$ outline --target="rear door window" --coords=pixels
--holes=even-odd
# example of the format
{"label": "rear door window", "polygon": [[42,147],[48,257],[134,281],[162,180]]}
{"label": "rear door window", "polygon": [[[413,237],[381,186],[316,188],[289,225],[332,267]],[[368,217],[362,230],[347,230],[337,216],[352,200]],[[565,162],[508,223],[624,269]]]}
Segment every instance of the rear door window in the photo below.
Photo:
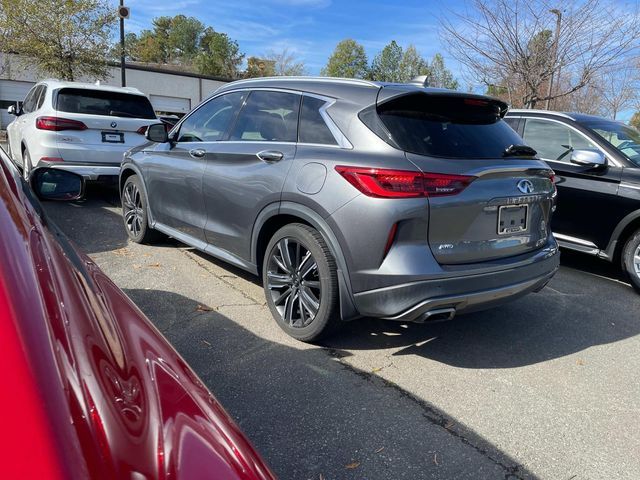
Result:
{"label": "rear door window", "polygon": [[82,114],[151,119],[155,119],[156,115],[148,98],[142,95],[130,94],[122,92],[85,89],[65,88],[58,91],[56,109],[59,111]]}
{"label": "rear door window", "polygon": [[42,86],[39,85],[32,88],[26,96],[22,106],[22,113],[29,113],[33,112],[36,108],[38,98],[41,91]]}
{"label": "rear door window", "polygon": [[320,109],[328,102],[318,98],[308,96],[304,96],[302,102],[302,106],[300,114],[299,135],[299,142],[304,143],[327,145],[337,145],[336,140],[321,114]]}
{"label": "rear door window", "polygon": [[209,142],[222,140],[236,116],[244,101],[247,95],[247,92],[236,92],[227,94],[214,98],[200,107],[188,116],[181,124],[177,141],[180,142]]}
{"label": "rear door window", "polygon": [[[437,157],[482,159],[480,158],[501,158],[505,150],[511,145],[522,144],[522,138],[500,118],[500,104],[494,101],[460,96],[430,95],[422,93],[400,96],[377,106],[377,113],[387,132],[387,139],[374,124],[370,128],[385,140],[393,143],[402,150],[416,154]],[[372,117],[364,110],[359,117],[366,123],[370,122]]]}
{"label": "rear door window", "polygon": [[557,122],[541,119],[527,119],[524,128],[524,139],[526,143],[537,151],[540,158],[548,160],[554,160],[570,162],[570,152],[579,149],[598,149],[598,146],[568,126]]}
{"label": "rear door window", "polygon": [[256,90],[251,93],[245,105],[241,111],[232,130],[229,140],[243,141],[297,142],[297,132],[298,116],[301,96],[297,94],[282,92]]}

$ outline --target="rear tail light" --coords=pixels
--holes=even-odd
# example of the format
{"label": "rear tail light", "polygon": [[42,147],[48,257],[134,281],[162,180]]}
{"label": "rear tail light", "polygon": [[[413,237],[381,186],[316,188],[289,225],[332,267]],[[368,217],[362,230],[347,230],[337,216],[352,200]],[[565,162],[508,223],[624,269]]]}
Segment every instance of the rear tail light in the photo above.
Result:
{"label": "rear tail light", "polygon": [[43,116],[36,119],[36,128],[42,130],[56,131],[71,130],[86,130],[87,126],[83,122],[59,117],[47,116]]}
{"label": "rear tail light", "polygon": [[378,198],[398,198],[433,197],[455,195],[463,191],[476,177],[472,176],[446,174],[426,173],[411,171],[342,166],[336,166],[336,171],[342,175],[346,180],[365,195]]}
{"label": "rear tail light", "polygon": [[56,157],[44,156],[40,158],[41,163],[42,162],[60,162],[64,161],[63,158],[59,157]]}
{"label": "rear tail light", "polygon": [[148,128],[149,127],[145,125],[136,130],[136,133],[141,135],[145,135]]}

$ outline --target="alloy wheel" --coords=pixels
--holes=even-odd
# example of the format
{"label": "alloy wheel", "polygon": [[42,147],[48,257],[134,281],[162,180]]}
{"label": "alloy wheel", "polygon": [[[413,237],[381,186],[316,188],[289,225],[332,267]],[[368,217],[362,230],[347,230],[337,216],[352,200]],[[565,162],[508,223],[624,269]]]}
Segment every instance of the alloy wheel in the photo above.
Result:
{"label": "alloy wheel", "polygon": [[132,236],[137,237],[140,235],[144,219],[141,195],[137,186],[132,182],[126,184],[123,193],[123,209],[125,224]]}
{"label": "alloy wheel", "polygon": [[634,268],[636,276],[640,277],[640,246],[639,244],[634,253],[632,261]]}
{"label": "alloy wheel", "polygon": [[271,251],[268,264],[267,277],[267,286],[275,306],[281,317],[289,326],[299,328],[308,326],[315,318],[319,311],[322,292],[317,263],[310,251],[297,240],[290,238],[282,238]]}

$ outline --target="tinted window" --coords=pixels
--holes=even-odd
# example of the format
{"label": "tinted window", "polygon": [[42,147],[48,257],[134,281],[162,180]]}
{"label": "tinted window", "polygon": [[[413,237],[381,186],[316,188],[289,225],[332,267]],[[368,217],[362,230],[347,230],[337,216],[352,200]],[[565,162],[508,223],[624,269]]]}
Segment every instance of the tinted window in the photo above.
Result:
{"label": "tinted window", "polygon": [[299,134],[299,142],[306,143],[334,145],[338,145],[334,137],[320,113],[320,109],[325,105],[326,101],[314,97],[304,96],[302,102],[302,106],[300,115]]}
{"label": "tinted window", "polygon": [[23,113],[29,113],[35,111],[36,104],[39,94],[41,90],[41,86],[38,85],[32,88],[26,96],[22,106]]}
{"label": "tinted window", "polygon": [[64,88],[59,91],[57,98],[57,110],[65,112],[85,114],[152,119],[157,118],[149,100],[145,96],[120,92],[68,88]]}
{"label": "tinted window", "polygon": [[229,140],[264,141],[297,142],[297,129],[300,95],[281,92],[259,91],[252,91],[245,105],[239,114]]}
{"label": "tinted window", "polygon": [[597,149],[598,147],[576,131],[565,125],[556,122],[539,119],[527,119],[524,128],[524,137],[525,143],[533,148],[537,151],[540,158],[551,160],[561,160],[569,162],[570,158],[569,154],[572,150],[579,149]]}
{"label": "tinted window", "polygon": [[46,94],[47,89],[45,85],[44,84],[41,88],[40,94],[37,102],[36,109],[37,110],[41,108],[44,102],[44,101]]}
{"label": "tinted window", "polygon": [[224,95],[211,100],[200,107],[188,116],[180,126],[178,138],[177,142],[186,142],[217,141],[222,139],[236,116],[247,94],[244,92],[237,92]]}
{"label": "tinted window", "polygon": [[503,120],[515,131],[517,132],[518,128],[519,120],[519,118],[509,117],[505,117]]}
{"label": "tinted window", "polygon": [[[435,96],[418,93],[400,97],[378,106],[377,113],[388,133],[388,140],[381,135],[375,126],[370,128],[386,141],[390,141],[405,151],[423,155],[453,158],[501,158],[505,149],[514,144],[522,144],[522,139],[500,117],[500,104],[494,101],[454,96]],[[367,122],[366,117],[361,116],[363,121]]]}

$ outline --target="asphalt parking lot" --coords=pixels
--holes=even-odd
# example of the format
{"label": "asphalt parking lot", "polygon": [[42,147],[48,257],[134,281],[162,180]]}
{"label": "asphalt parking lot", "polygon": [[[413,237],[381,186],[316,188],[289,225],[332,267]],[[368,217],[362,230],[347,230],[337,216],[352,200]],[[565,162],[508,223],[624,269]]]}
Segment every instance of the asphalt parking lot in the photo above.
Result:
{"label": "asphalt parking lot", "polygon": [[117,191],[93,185],[82,203],[45,203],[47,214],[132,298],[188,361],[240,425],[281,479],[552,479],[640,479],[640,298],[609,264],[564,252],[562,268],[547,288],[499,309],[459,317],[453,322],[419,325],[365,319],[346,324],[342,331],[319,347],[296,342],[278,329],[265,304],[259,280],[171,240],[153,247],[129,243],[122,226]]}

